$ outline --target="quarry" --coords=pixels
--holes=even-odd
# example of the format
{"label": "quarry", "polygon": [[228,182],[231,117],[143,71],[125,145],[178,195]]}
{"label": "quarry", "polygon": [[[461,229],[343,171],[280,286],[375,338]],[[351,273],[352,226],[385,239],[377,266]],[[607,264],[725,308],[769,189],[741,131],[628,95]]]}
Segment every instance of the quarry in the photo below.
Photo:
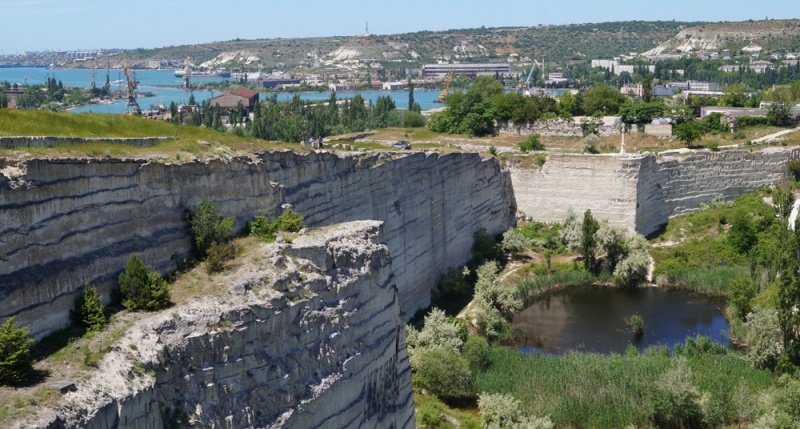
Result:
{"label": "quarry", "polygon": [[99,365],[96,378],[75,381],[75,390],[65,394],[60,406],[40,412],[21,426],[56,428],[170,427],[176,420],[206,427],[415,427],[410,372],[405,345],[405,323],[416,312],[429,306],[431,290],[445,271],[468,260],[474,232],[481,228],[498,235],[513,225],[518,215],[549,223],[561,221],[569,210],[591,209],[595,216],[646,235],[655,232],[669,219],[720,196],[726,199],[785,180],[787,160],[798,158],[797,148],[776,146],[758,150],[695,151],[690,154],[583,155],[550,153],[542,166],[467,153],[351,153],[271,151],[251,157],[236,156],[180,162],[125,157],[0,159],[0,318],[13,317],[37,339],[68,325],[70,309],[83,283],[94,283],[107,301],[126,259],[134,253],[161,273],[177,271],[193,249],[185,213],[202,199],[211,199],[241,230],[256,214],[287,205],[303,215],[309,229],[291,241],[258,247],[251,262],[225,274],[221,295],[201,297],[135,322]]}

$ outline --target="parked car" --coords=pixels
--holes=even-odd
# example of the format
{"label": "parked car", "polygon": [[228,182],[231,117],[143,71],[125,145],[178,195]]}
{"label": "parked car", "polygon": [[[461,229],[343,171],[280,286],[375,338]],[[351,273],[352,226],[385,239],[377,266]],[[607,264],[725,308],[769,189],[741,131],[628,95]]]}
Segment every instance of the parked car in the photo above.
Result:
{"label": "parked car", "polygon": [[395,142],[391,146],[392,148],[397,149],[401,149],[406,150],[411,149],[411,145],[408,141],[404,141],[403,140]]}

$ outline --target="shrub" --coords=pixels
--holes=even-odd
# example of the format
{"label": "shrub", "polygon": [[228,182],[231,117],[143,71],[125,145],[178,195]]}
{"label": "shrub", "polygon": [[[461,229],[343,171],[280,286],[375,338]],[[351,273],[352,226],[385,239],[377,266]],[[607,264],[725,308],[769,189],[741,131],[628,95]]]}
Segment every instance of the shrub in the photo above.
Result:
{"label": "shrub", "polygon": [[207,255],[205,260],[206,266],[206,273],[211,274],[221,272],[227,267],[227,262],[235,258],[236,251],[234,245],[230,243],[222,243],[212,242],[207,251]]}
{"label": "shrub", "polygon": [[284,212],[277,220],[278,231],[294,232],[298,232],[304,228],[304,220],[302,216],[296,212],[289,206]]}
{"label": "shrub", "polygon": [[790,159],[787,164],[787,168],[790,174],[796,181],[800,181],[800,160],[798,159]]}
{"label": "shrub", "polygon": [[718,151],[719,149],[719,142],[715,141],[711,141],[704,146],[712,151]]}
{"label": "shrub", "polygon": [[478,403],[482,421],[482,429],[553,429],[553,424],[548,417],[539,418],[533,417],[527,417],[523,415],[520,402],[509,395],[503,394],[481,394],[478,399]]}
{"label": "shrub", "polygon": [[420,380],[429,391],[444,401],[454,401],[468,399],[474,397],[475,392],[473,375],[466,360],[459,354],[445,348],[431,348],[422,350],[418,357],[417,373]]}
{"label": "shrub", "polygon": [[697,402],[699,396],[692,382],[692,370],[688,366],[685,358],[678,358],[673,363],[672,367],[663,373],[656,382],[656,388],[654,394],[654,418],[657,425],[662,428],[670,428],[699,427],[701,422],[702,414]]}
{"label": "shrub", "polygon": [[131,311],[141,310],[154,311],[166,308],[170,302],[170,296],[169,287],[166,281],[154,269],[148,272],[143,262],[135,255],[131,255],[127,263],[124,271],[119,275],[119,285],[122,296],[122,305],[127,309]]}
{"label": "shrub", "polygon": [[201,199],[198,205],[190,213],[189,220],[194,243],[199,254],[202,258],[206,257],[209,248],[213,242],[220,243],[224,243],[228,241],[233,229],[233,217],[226,218],[218,212],[217,208],[211,200]]}
{"label": "shrub", "polygon": [[104,307],[102,304],[100,296],[95,286],[87,284],[85,284],[83,289],[75,301],[75,308],[69,312],[74,322],[84,327],[88,331],[101,331],[107,326],[108,320],[104,312]]}
{"label": "shrub", "polygon": [[768,117],[750,116],[742,116],[736,118],[737,125],[740,129],[757,126],[767,126],[770,122]]}
{"label": "shrub", "polygon": [[783,352],[782,335],[778,319],[778,311],[770,309],[761,309],[749,314],[744,325],[747,330],[747,337],[749,348],[747,355],[747,360],[753,367],[761,369],[773,369],[777,363],[780,356]]}
{"label": "shrub", "polygon": [[642,335],[644,331],[644,322],[642,318],[637,313],[624,320],[630,331],[637,335]]}
{"label": "shrub", "polygon": [[473,373],[483,372],[488,368],[490,363],[489,354],[489,346],[487,341],[482,337],[473,335],[469,335],[462,348],[462,355],[467,361]]}
{"label": "shrub", "polygon": [[531,240],[525,237],[521,232],[516,229],[509,229],[503,234],[502,249],[508,253],[517,253],[528,249],[531,245]]}
{"label": "shrub", "polygon": [[282,215],[273,220],[271,219],[269,214],[259,215],[255,216],[249,226],[250,234],[268,241],[273,241],[277,232],[279,231],[294,232],[298,232],[305,227],[304,218],[288,206]]}
{"label": "shrub", "polygon": [[481,227],[473,233],[472,259],[475,265],[481,265],[488,261],[496,260],[500,257],[501,251],[501,246],[498,244],[493,236],[489,234],[485,228]]}
{"label": "shrub", "polygon": [[489,152],[492,156],[496,156],[497,154],[497,148],[494,146],[490,146],[489,148]]}
{"label": "shrub", "polygon": [[33,361],[30,354],[30,347],[34,341],[28,337],[27,329],[23,328],[16,328],[13,316],[0,326],[0,385],[15,385],[19,384],[27,379],[33,368]]}
{"label": "shrub", "polygon": [[444,349],[450,353],[459,353],[464,342],[460,333],[460,326],[455,322],[448,319],[444,311],[437,308],[432,308],[430,312],[425,316],[422,329],[418,330],[411,326],[407,326],[407,337],[406,341],[408,349],[409,359],[412,369],[419,369],[418,357],[422,351],[429,349],[438,348]]}
{"label": "shrub", "polygon": [[438,286],[438,291],[440,294],[447,295],[459,296],[467,294],[470,290],[470,285],[466,278],[469,273],[469,269],[465,267],[461,269],[454,267],[450,267],[440,280]]}
{"label": "shrub", "polygon": [[529,136],[523,141],[519,143],[519,147],[522,152],[525,153],[529,151],[541,151],[545,150],[545,146],[541,143],[539,135],[535,134]]}
{"label": "shrub", "polygon": [[590,134],[585,137],[582,149],[583,153],[595,154],[599,154],[598,146],[600,139],[596,134]]}

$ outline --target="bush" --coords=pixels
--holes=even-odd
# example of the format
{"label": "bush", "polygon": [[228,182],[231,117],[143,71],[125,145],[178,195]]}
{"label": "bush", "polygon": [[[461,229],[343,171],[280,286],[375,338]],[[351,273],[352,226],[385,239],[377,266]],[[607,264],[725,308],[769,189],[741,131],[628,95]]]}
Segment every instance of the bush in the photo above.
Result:
{"label": "bush", "polygon": [[778,319],[778,311],[770,309],[761,309],[747,315],[747,320],[744,324],[747,330],[747,340],[750,347],[747,354],[747,360],[753,367],[761,369],[773,369],[777,363],[779,358],[783,352],[782,334]]}
{"label": "bush", "polygon": [[519,147],[522,152],[525,153],[529,151],[541,151],[545,150],[545,146],[540,142],[540,135],[534,134],[529,136],[523,141],[519,143]]}
{"label": "bush", "polygon": [[660,376],[656,382],[654,402],[654,418],[657,425],[662,428],[672,428],[699,427],[702,420],[702,414],[697,402],[699,396],[692,382],[692,371],[688,366],[685,358],[678,358],[669,369]]}
{"label": "bush", "polygon": [[787,168],[791,176],[793,177],[795,181],[800,181],[800,160],[796,159],[790,159],[787,164]]}
{"label": "bush", "polygon": [[462,355],[467,361],[473,373],[483,372],[488,368],[490,363],[489,356],[489,346],[487,341],[482,337],[473,335],[469,335],[462,348]]}
{"label": "bush", "polygon": [[206,265],[205,267],[208,274],[212,274],[224,271],[227,266],[227,261],[234,260],[236,253],[235,246],[231,243],[222,243],[212,242],[208,249],[205,261]]}
{"label": "bush", "polygon": [[630,331],[637,335],[642,335],[644,332],[644,322],[641,316],[635,314],[624,320]]}
{"label": "bush", "polygon": [[102,304],[100,296],[96,289],[93,285],[85,284],[83,289],[75,301],[75,308],[69,312],[74,322],[84,327],[88,331],[101,331],[107,326],[108,320],[104,312],[104,307]]}
{"label": "bush", "polygon": [[459,354],[445,348],[422,349],[418,357],[418,365],[416,370],[420,380],[429,391],[444,401],[455,401],[464,400],[474,397],[475,393],[473,375],[469,367],[469,363]]}
{"label": "bush", "polygon": [[596,134],[590,134],[585,137],[582,149],[582,153],[596,154],[600,153],[597,147],[599,143],[600,139]]}
{"label": "bush", "polygon": [[28,337],[27,329],[23,328],[16,328],[14,318],[10,317],[0,328],[0,385],[15,385],[19,384],[27,379],[33,368],[33,361],[30,354],[30,347],[34,341]]}
{"label": "bush", "polygon": [[470,271],[465,267],[461,269],[454,267],[450,267],[440,280],[438,286],[438,292],[443,295],[460,296],[467,294],[471,288],[469,283],[466,278]]}
{"label": "bush", "polygon": [[742,116],[736,118],[737,125],[740,129],[757,126],[765,126],[769,125],[769,118],[765,116],[764,117],[754,116]]}
{"label": "bush", "polygon": [[509,395],[503,394],[481,394],[479,398],[478,403],[482,421],[482,429],[553,429],[553,424],[548,417],[539,418],[533,417],[527,417],[523,415],[520,402]]}
{"label": "bush", "polygon": [[143,310],[154,311],[168,307],[170,302],[170,296],[169,287],[166,281],[153,269],[148,272],[143,262],[135,255],[131,255],[127,263],[124,271],[119,275],[119,285],[122,296],[122,305],[127,309],[131,311]]}
{"label": "bush", "polygon": [[228,241],[233,229],[233,217],[226,218],[218,212],[217,208],[211,200],[201,199],[198,205],[190,213],[189,220],[194,243],[201,258],[205,258],[209,248],[213,242],[220,243],[224,243]]}
{"label": "bush", "polygon": [[472,260],[475,265],[481,265],[489,261],[499,259],[501,252],[501,246],[498,244],[493,236],[489,234],[485,228],[480,228],[473,233]]}
{"label": "bush", "polygon": [[432,308],[430,312],[425,316],[422,329],[418,330],[411,326],[407,326],[407,337],[406,341],[407,345],[410,365],[415,370],[419,368],[418,357],[424,350],[436,348],[440,348],[452,353],[458,354],[461,350],[464,340],[461,336],[461,327],[454,321],[448,319],[444,311],[437,308]]}
{"label": "bush", "polygon": [[275,239],[275,234],[279,231],[294,232],[298,232],[305,227],[304,218],[288,206],[282,215],[273,220],[271,219],[269,214],[259,215],[255,216],[249,226],[250,234],[270,242]]}
{"label": "bush", "polygon": [[527,238],[517,229],[508,229],[503,235],[502,247],[505,252],[510,253],[518,253],[528,249],[531,245],[531,240]]}
{"label": "bush", "polygon": [[305,227],[303,217],[296,212],[289,206],[284,212],[277,220],[277,226],[279,231],[294,232],[298,232]]}
{"label": "bush", "polygon": [[497,154],[497,148],[494,146],[490,146],[489,148],[489,152],[492,156],[496,156]]}

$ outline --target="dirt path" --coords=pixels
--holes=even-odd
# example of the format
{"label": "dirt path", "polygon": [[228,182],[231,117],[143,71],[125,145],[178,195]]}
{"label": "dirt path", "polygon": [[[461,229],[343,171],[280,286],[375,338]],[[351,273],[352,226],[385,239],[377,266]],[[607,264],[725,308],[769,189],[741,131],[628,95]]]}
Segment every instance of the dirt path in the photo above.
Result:
{"label": "dirt path", "polygon": [[781,131],[768,135],[752,140],[752,144],[759,144],[769,142],[777,139],[785,135],[798,131],[800,131],[800,127],[797,128],[786,130]]}

